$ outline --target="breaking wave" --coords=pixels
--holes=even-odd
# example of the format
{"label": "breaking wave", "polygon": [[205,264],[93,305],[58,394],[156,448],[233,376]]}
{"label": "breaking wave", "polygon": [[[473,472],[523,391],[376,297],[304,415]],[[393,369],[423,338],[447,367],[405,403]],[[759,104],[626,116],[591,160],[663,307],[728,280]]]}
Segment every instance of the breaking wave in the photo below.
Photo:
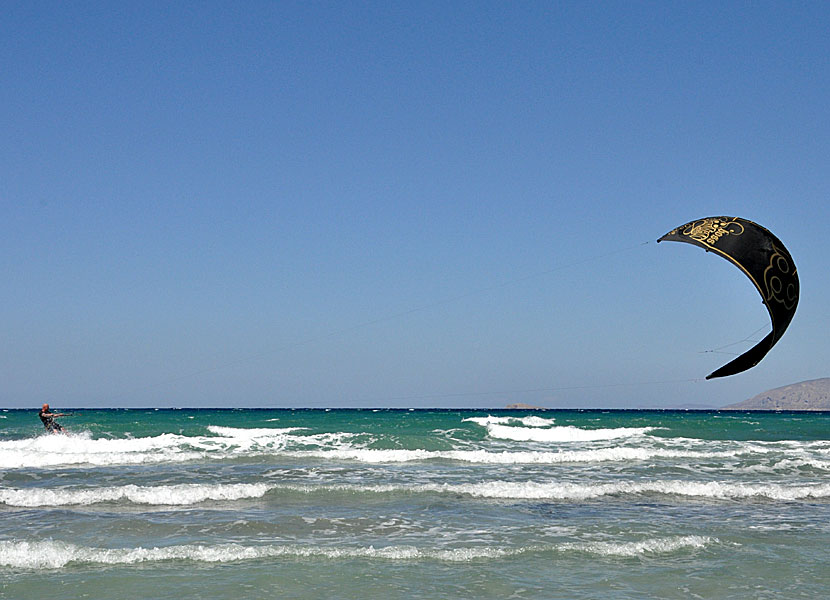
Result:
{"label": "breaking wave", "polygon": [[497,452],[485,450],[458,450],[442,451],[391,449],[387,450],[355,448],[286,453],[290,455],[356,461],[370,463],[389,463],[432,460],[446,460],[484,464],[549,464],[636,461],[664,458],[683,458],[702,459],[729,458],[739,455],[741,451],[709,451],[677,450],[657,448],[612,447],[587,450],[565,450],[553,452],[539,451],[507,451]]}
{"label": "breaking wave", "polygon": [[[830,471],[830,453],[826,442],[708,442],[679,438],[657,438],[646,435],[652,428],[626,428],[584,429],[551,425],[553,419],[501,417],[476,417],[469,420],[487,428],[493,438],[516,441],[515,448],[493,447],[484,442],[477,448],[464,441],[461,449],[377,448],[378,437],[365,433],[329,432],[312,434],[304,427],[269,428],[243,428],[207,426],[208,435],[191,436],[169,433],[141,438],[93,439],[89,434],[45,435],[25,439],[0,441],[0,470],[34,468],[154,464],[280,456],[285,458],[348,461],[373,464],[427,461],[452,461],[486,465],[535,464],[575,464],[675,460],[690,464],[731,461],[729,470],[752,472],[800,471],[806,469]],[[548,449],[521,443],[540,442],[579,442],[577,446],[565,446]],[[509,422],[532,424],[526,427],[504,424]]]}
{"label": "breaking wave", "polygon": [[654,427],[646,427],[634,428],[628,427],[614,428],[584,429],[572,426],[553,426],[554,419],[546,419],[535,416],[530,416],[521,418],[513,417],[500,417],[489,416],[468,418],[463,420],[475,423],[486,428],[489,436],[499,439],[518,441],[551,442],[582,442],[608,440],[612,440],[644,435],[655,429]]}
{"label": "breaking wave", "polygon": [[795,485],[667,480],[644,482],[625,481],[610,483],[601,483],[488,481],[480,483],[436,483],[405,485],[397,484],[366,485],[362,484],[248,483],[226,484],[189,484],[146,486],[128,485],[96,488],[20,489],[6,488],[0,490],[0,504],[18,507],[48,507],[88,505],[111,502],[124,502],[141,505],[185,506],[210,501],[234,501],[267,497],[268,493],[289,492],[308,494],[348,493],[353,494],[415,494],[428,493],[449,494],[485,499],[581,501],[610,496],[625,496],[660,495],[684,499],[793,501],[830,499],[830,484]]}
{"label": "breaking wave", "polygon": [[616,543],[612,542],[602,542],[570,543],[561,545],[560,550],[572,550],[601,556],[618,557],[635,557],[645,555],[654,555],[674,553],[681,550],[690,549],[700,549],[718,541],[706,536],[698,536],[692,535],[663,538],[649,539],[641,541]]}
{"label": "breaking wave", "polygon": [[289,448],[346,448],[359,434],[341,432],[297,435],[303,428],[258,428],[250,429],[214,426],[208,426],[209,436],[191,436],[169,433],[149,437],[112,439],[92,439],[89,434],[45,435],[20,440],[0,441],[0,468],[7,469],[87,465],[98,466],[184,462],[205,459],[223,459],[279,453]]}
{"label": "breaking wave", "polygon": [[545,427],[552,426],[556,420],[552,418],[544,418],[536,416],[516,417],[502,417],[489,415],[486,417],[472,417],[463,419],[463,422],[472,422],[485,427],[492,425],[514,425],[518,423],[527,427]]}
{"label": "breaking wave", "polygon": [[274,487],[260,482],[252,484],[191,484],[148,486],[129,485],[83,489],[0,489],[0,502],[9,506],[30,507],[85,505],[107,502],[126,501],[136,504],[159,505],[188,505],[213,500],[235,500],[261,497]]}
{"label": "breaking wave", "polygon": [[667,481],[598,483],[586,484],[563,482],[532,482],[494,481],[466,484],[426,484],[403,486],[394,484],[367,486],[346,484],[313,486],[309,485],[288,485],[279,487],[309,493],[324,490],[381,493],[444,493],[488,499],[583,501],[608,496],[641,495],[660,495],[691,499],[733,500],[756,499],[783,501],[830,499],[830,484],[797,485],[728,483],[720,482],[692,482],[677,480]]}
{"label": "breaking wave", "polygon": [[674,553],[687,549],[699,549],[718,541],[712,538],[699,536],[678,536],[620,543],[606,542],[568,543],[551,546],[532,546],[512,548],[486,547],[472,547],[436,549],[411,546],[355,547],[304,546],[295,544],[279,545],[258,545],[225,544],[207,545],[191,544],[162,547],[112,548],[87,547],[61,541],[0,541],[0,567],[32,570],[57,569],[72,565],[126,565],[170,561],[187,561],[207,563],[225,563],[283,557],[290,558],[357,559],[403,561],[465,562],[498,559],[530,553],[559,552],[588,553],[605,556],[632,556]]}
{"label": "breaking wave", "polygon": [[694,482],[678,480],[666,481],[598,483],[588,484],[555,482],[551,483],[498,481],[470,484],[421,485],[420,490],[462,494],[480,498],[513,499],[564,500],[578,501],[613,495],[639,495],[656,494],[686,498],[716,499],[720,500],[761,499],[788,501],[830,498],[830,484],[797,485],[732,483],[728,482]]}

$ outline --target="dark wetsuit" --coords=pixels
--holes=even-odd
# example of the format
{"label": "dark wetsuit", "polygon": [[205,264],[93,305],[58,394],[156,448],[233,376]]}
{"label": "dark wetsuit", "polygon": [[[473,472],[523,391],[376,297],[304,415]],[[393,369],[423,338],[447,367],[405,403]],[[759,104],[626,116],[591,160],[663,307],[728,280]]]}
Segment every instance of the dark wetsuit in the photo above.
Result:
{"label": "dark wetsuit", "polygon": [[63,429],[60,424],[56,422],[52,416],[46,416],[45,412],[41,409],[39,413],[39,417],[47,430],[53,433],[63,431]]}

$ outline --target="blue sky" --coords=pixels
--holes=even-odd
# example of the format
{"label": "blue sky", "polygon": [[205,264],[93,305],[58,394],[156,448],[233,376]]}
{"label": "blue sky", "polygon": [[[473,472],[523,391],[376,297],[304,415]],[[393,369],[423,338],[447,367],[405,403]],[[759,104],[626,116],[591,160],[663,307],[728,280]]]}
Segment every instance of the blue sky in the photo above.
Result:
{"label": "blue sky", "polygon": [[[502,406],[516,401],[553,407],[626,407],[719,406],[800,380],[827,376],[829,298],[827,233],[830,222],[830,8],[822,3],[607,2],[603,3],[391,2],[108,3],[6,2],[0,14],[0,128],[0,265],[4,278],[0,317],[0,406],[368,406]],[[720,381],[699,381],[731,357],[704,352],[742,339],[769,323],[755,288],[733,266],[688,245],[653,243],[662,233],[695,218],[721,214],[743,216],[768,227],[786,243],[799,267],[801,304],[787,334],[757,368]]]}

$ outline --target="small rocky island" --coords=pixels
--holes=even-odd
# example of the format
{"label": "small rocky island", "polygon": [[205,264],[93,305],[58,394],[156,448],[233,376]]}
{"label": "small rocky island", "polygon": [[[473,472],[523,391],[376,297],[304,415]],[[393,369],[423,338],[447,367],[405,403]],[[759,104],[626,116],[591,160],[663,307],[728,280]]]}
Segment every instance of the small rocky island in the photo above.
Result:
{"label": "small rocky island", "polygon": [[723,410],[789,410],[812,411],[830,411],[830,378],[820,378],[822,379],[809,380],[769,390],[741,402],[723,407]]}

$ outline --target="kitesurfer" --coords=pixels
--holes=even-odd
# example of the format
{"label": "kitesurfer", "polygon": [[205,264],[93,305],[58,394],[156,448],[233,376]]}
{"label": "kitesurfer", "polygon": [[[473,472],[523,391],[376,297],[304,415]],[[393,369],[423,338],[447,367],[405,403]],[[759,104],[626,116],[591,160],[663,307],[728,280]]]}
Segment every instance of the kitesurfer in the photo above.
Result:
{"label": "kitesurfer", "polygon": [[68,416],[68,413],[54,413],[50,412],[50,408],[48,403],[44,403],[39,413],[39,417],[47,431],[54,433],[64,432],[63,428],[59,423],[54,420],[57,417]]}

